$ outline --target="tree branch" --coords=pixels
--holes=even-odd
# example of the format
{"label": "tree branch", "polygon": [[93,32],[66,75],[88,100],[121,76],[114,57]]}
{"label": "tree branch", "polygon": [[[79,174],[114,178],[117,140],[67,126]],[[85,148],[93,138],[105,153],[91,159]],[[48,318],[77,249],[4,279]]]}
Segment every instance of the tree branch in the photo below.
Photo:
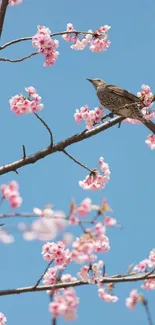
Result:
{"label": "tree branch", "polygon": [[[93,285],[86,282],[86,283],[82,281],[74,281],[76,282],[64,283],[59,283],[54,285],[44,286],[38,286],[36,287],[32,286],[21,288],[4,290],[0,290],[0,296],[10,295],[19,294],[30,292],[34,292],[52,290],[64,288],[81,286],[86,285]],[[102,283],[116,283],[135,282],[140,281],[148,279],[155,279],[155,274],[148,275],[149,273],[150,272],[136,275],[116,275],[109,277],[104,277],[102,281]]]}
{"label": "tree branch", "polygon": [[36,55],[40,53],[38,52],[34,52],[24,57],[17,59],[2,58],[0,58],[0,61],[7,62],[16,63],[21,62],[29,58],[31,58],[31,57]]}
{"label": "tree branch", "polygon": [[80,133],[74,135],[59,142],[51,147],[50,145],[46,148],[42,150],[31,155],[9,164],[1,166],[0,169],[0,175],[2,175],[12,171],[14,171],[22,167],[27,165],[32,164],[45,157],[56,152],[60,152],[64,150],[67,147],[77,142],[79,142],[91,137],[101,132],[106,130],[124,120],[125,118],[121,117],[117,117],[107,121],[103,124],[98,126],[93,129],[88,131],[86,130]]}
{"label": "tree branch", "polygon": [[8,1],[10,0],[2,0],[2,3],[0,9],[0,39],[2,34],[4,22],[7,8],[8,4]]}
{"label": "tree branch", "polygon": [[[73,30],[75,31],[65,31],[53,33],[49,36],[53,37],[56,36],[61,36],[65,34],[70,34],[85,35],[89,34],[90,35],[95,36],[95,33],[97,32],[91,32],[79,31]],[[9,46],[23,41],[32,40],[32,36],[28,37],[24,37],[14,40],[11,41],[7,43],[2,46],[0,46],[0,50],[2,50]]]}

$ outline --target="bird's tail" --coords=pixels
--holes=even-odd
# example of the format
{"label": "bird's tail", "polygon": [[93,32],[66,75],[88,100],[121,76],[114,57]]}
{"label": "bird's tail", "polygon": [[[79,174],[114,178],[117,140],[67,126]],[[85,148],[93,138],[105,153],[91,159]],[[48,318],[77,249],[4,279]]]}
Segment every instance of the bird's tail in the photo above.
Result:
{"label": "bird's tail", "polygon": [[144,119],[142,123],[154,134],[155,134],[155,125],[152,121],[148,120],[145,120],[144,122]]}

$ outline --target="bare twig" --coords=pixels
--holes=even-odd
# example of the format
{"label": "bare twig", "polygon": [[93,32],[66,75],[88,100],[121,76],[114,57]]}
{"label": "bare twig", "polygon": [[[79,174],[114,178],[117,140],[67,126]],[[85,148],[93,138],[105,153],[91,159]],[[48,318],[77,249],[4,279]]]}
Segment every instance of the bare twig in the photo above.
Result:
{"label": "bare twig", "polygon": [[[4,290],[0,290],[0,296],[11,295],[24,293],[31,292],[45,291],[49,290],[53,290],[63,288],[74,287],[86,285],[91,285],[90,283],[79,281],[74,281],[76,282],[64,283],[59,283],[54,285],[48,286],[38,286],[36,287],[32,286],[21,288]],[[102,283],[117,283],[134,282],[141,281],[147,279],[155,279],[155,274],[152,274],[148,276],[148,273],[144,274],[132,275],[116,275],[109,277],[104,277],[102,281]]]}
{"label": "bare twig", "polygon": [[16,63],[21,62],[29,58],[31,58],[31,57],[36,55],[40,53],[38,52],[35,52],[31,53],[31,54],[21,58],[17,59],[2,58],[0,58],[0,61],[7,62]]}
{"label": "bare twig", "polygon": [[5,165],[1,166],[0,169],[0,175],[5,174],[9,172],[14,171],[22,167],[27,165],[32,164],[43,158],[56,152],[60,152],[66,148],[67,147],[77,142],[78,142],[82,141],[99,133],[106,130],[115,125],[124,120],[124,118],[122,117],[116,117],[94,128],[94,129],[76,134],[52,146],[53,147],[50,146],[25,158],[26,159],[21,159],[12,163]]}
{"label": "bare twig", "polygon": [[52,325],[56,325],[56,318],[52,318]]}
{"label": "bare twig", "polygon": [[147,316],[148,322],[149,325],[153,325],[153,323],[151,315],[148,304],[148,301],[144,298],[142,302],[143,305]]}
{"label": "bare twig", "polygon": [[8,4],[8,1],[10,0],[2,0],[2,2],[0,8],[0,39],[1,37],[3,28],[5,17]]}
{"label": "bare twig", "polygon": [[53,137],[52,133],[50,129],[44,120],[36,113],[33,114],[37,117],[37,120],[38,118],[45,127],[48,131],[50,135],[50,147],[54,146],[53,145]]}
{"label": "bare twig", "polygon": [[51,260],[48,264],[45,270],[38,280],[34,286],[35,289],[39,284],[48,270],[50,266],[53,262],[53,260]]}
{"label": "bare twig", "polygon": [[76,163],[87,170],[91,173],[93,171],[91,170],[85,165],[80,162],[68,153],[67,152],[66,150],[62,150],[62,152],[63,152],[71,159]]}
{"label": "bare twig", "polygon": [[26,152],[25,145],[22,145],[23,151],[23,159],[27,158],[26,157]]}

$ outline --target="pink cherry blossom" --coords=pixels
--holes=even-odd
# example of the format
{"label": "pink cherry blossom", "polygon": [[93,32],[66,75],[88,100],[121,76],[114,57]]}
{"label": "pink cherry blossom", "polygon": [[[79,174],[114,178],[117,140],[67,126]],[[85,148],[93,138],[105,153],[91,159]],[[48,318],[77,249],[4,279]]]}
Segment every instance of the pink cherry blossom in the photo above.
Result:
{"label": "pink cherry blossom", "polygon": [[155,290],[155,279],[149,279],[145,280],[143,285],[141,286],[143,289],[150,290]]}
{"label": "pink cherry blossom", "polygon": [[17,5],[21,3],[22,3],[23,0],[9,0],[9,3],[7,3],[11,6]]}
{"label": "pink cherry blossom", "polygon": [[150,150],[155,150],[155,135],[153,134],[149,134],[146,140],[145,139],[145,143],[152,149]]}
{"label": "pink cherry blossom", "polygon": [[23,200],[22,199],[19,193],[18,187],[19,189],[18,183],[15,181],[13,181],[7,185],[6,184],[2,184],[1,187],[2,197],[8,200],[10,204],[10,207],[13,208],[17,208],[21,206]]}
{"label": "pink cherry blossom", "polygon": [[95,124],[100,123],[105,114],[104,115],[104,111],[102,107],[97,107],[93,109],[95,110],[89,110],[88,104],[84,106],[79,109],[76,109],[76,111],[74,115],[74,118],[77,124],[80,124],[82,120],[84,120],[86,124],[86,128],[89,130],[91,130],[94,126]]}
{"label": "pink cherry blossom", "polygon": [[92,41],[91,40],[91,44],[89,48],[92,52],[97,52],[95,53],[101,52],[107,50],[111,43],[109,40],[97,38],[95,39]]}
{"label": "pink cherry blossom", "polygon": [[69,246],[71,246],[69,245],[73,242],[73,238],[74,238],[72,234],[73,233],[65,232],[62,238],[62,240],[66,247]]}
{"label": "pink cherry blossom", "polygon": [[136,305],[139,300],[139,295],[137,291],[138,290],[133,289],[133,291],[132,289],[128,298],[126,298],[126,306],[131,310],[133,310],[134,309]]}
{"label": "pink cherry blossom", "polygon": [[77,212],[78,216],[82,217],[87,215],[91,210],[91,202],[92,202],[90,198],[85,198],[81,203],[76,209],[76,214]]}
{"label": "pink cherry blossom", "polygon": [[97,223],[94,227],[79,238],[77,237],[75,241],[73,242],[72,247],[72,260],[78,263],[92,262],[96,260],[96,255],[93,254],[96,253],[105,253],[109,251],[110,247],[109,240],[107,236],[105,234],[105,228],[101,223]]}
{"label": "pink cherry blossom", "polygon": [[75,225],[79,224],[79,220],[78,217],[74,216],[71,215],[69,219],[69,224],[74,225]]}
{"label": "pink cherry blossom", "polygon": [[155,249],[152,249],[152,250],[149,255],[149,267],[155,267]]}
{"label": "pink cherry blossom", "polygon": [[106,292],[104,288],[99,288],[98,290],[98,294],[100,299],[105,301],[106,302],[116,302],[118,301],[118,297],[116,296],[111,295],[111,294]]}
{"label": "pink cherry blossom", "polygon": [[59,41],[55,39],[56,40],[51,39],[51,35],[50,37],[51,32],[50,29],[44,26],[40,26],[38,24],[37,28],[38,30],[37,32],[32,38],[32,45],[37,48],[38,48],[38,52],[44,55],[45,59],[44,67],[50,66],[54,64],[59,54],[59,52],[55,50],[57,49],[59,45]]}
{"label": "pink cherry blossom", "polygon": [[99,174],[99,172],[95,169],[87,176],[86,177],[83,181],[79,181],[79,184],[83,189],[88,190],[97,190],[105,187],[106,183],[109,181],[110,177],[110,171],[109,166],[108,164],[104,162],[104,158],[102,157],[101,156],[98,163],[100,166],[101,171],[104,175]]}
{"label": "pink cherry blossom", "polygon": [[52,243],[46,243],[42,248],[42,252],[43,258],[47,261],[54,260],[55,264],[61,266],[62,268],[66,266],[66,265],[70,263],[71,259],[71,254],[69,250],[70,249],[65,249],[65,246],[63,242],[61,241],[57,242],[59,243],[50,242]]}
{"label": "pink cherry blossom", "polygon": [[104,219],[104,225],[109,227],[114,226],[117,224],[117,220],[114,218],[106,216]]}
{"label": "pink cherry blossom", "polygon": [[145,259],[143,260],[136,265],[135,264],[134,271],[138,272],[142,272],[146,271],[147,267],[148,267],[149,259]]}
{"label": "pink cherry blossom", "polygon": [[79,298],[78,298],[74,289],[70,287],[70,288],[65,289],[61,294],[60,296],[60,293],[58,293],[54,295],[54,301],[49,304],[49,311],[51,312],[53,317],[56,318],[62,315],[63,315],[65,320],[68,321],[72,321],[76,319],[77,315],[77,309],[79,302]]}
{"label": "pink cherry blossom", "polygon": [[44,105],[41,102],[41,97],[36,93],[36,89],[34,87],[30,86],[31,87],[26,87],[25,89],[28,93],[28,98],[27,98],[22,94],[13,96],[9,101],[10,107],[10,108],[15,114],[20,115],[26,113],[26,114],[34,112],[34,113],[38,112],[43,109]]}
{"label": "pink cherry blossom", "polygon": [[2,228],[0,228],[0,242],[1,242],[5,244],[10,244],[14,242],[14,237],[12,235],[8,234],[6,230]]}
{"label": "pink cherry blossom", "polygon": [[7,319],[4,315],[4,314],[0,312],[0,325],[5,325],[7,321]]}
{"label": "pink cherry blossom", "polygon": [[107,39],[108,35],[107,34],[109,30],[111,27],[107,25],[102,26],[99,28],[94,32],[91,30],[87,30],[89,31],[85,34],[84,32],[83,34],[76,32],[76,31],[71,23],[68,23],[66,28],[68,33],[64,33],[66,34],[62,35],[63,39],[67,41],[68,42],[73,42],[73,44],[71,46],[72,49],[77,50],[83,50],[89,43],[89,49],[94,52],[99,52],[104,51],[109,47],[111,42]]}
{"label": "pink cherry blossom", "polygon": [[55,267],[53,267],[49,268],[47,272],[45,274],[43,278],[43,283],[45,286],[52,285],[56,282],[56,276],[58,269],[56,265]]}

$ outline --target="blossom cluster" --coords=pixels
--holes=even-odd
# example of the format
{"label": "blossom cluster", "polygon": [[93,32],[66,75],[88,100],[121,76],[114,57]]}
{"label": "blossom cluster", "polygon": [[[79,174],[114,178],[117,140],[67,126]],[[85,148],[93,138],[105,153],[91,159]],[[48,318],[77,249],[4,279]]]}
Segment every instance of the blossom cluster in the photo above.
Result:
{"label": "blossom cluster", "polygon": [[71,254],[69,250],[70,249],[65,249],[65,244],[61,241],[57,242],[59,243],[49,242],[48,242],[43,246],[42,251],[43,258],[47,261],[54,261],[57,266],[58,264],[61,268],[62,269],[64,268],[70,263],[71,259]]}
{"label": "blossom cluster", "polygon": [[47,27],[38,25],[37,27],[38,31],[37,32],[32,38],[32,45],[37,48],[38,48],[38,52],[42,54],[45,58],[44,67],[50,66],[54,64],[59,54],[60,53],[56,50],[59,46],[59,41],[55,39],[51,39],[51,32],[49,28]]}
{"label": "blossom cluster", "polygon": [[28,98],[27,98],[22,94],[18,94],[14,96],[9,100],[10,108],[14,113],[18,115],[22,115],[25,113],[36,113],[43,109],[44,105],[41,102],[41,98],[37,93],[36,89],[34,87],[30,86],[31,87],[26,87],[25,89],[28,93]]}
{"label": "blossom cluster", "polygon": [[131,310],[133,310],[136,306],[136,305],[139,300],[139,295],[137,291],[138,290],[132,289],[134,290],[131,290],[129,297],[126,298],[126,306]]}
{"label": "blossom cluster", "polygon": [[74,115],[75,120],[77,124],[80,124],[82,120],[84,120],[86,124],[86,129],[91,130],[94,126],[95,124],[100,123],[102,119],[104,116],[104,111],[102,107],[97,107],[93,109],[95,110],[89,110],[89,107],[86,105],[80,108],[81,109],[76,109],[76,111]]}
{"label": "blossom cluster", "polygon": [[4,315],[4,314],[0,312],[0,325],[5,325],[7,321],[7,319]]}
{"label": "blossom cluster", "polygon": [[[155,119],[155,111],[150,111],[150,110],[152,107],[153,106],[152,101],[154,97],[153,93],[151,92],[151,88],[147,85],[144,84],[141,86],[142,90],[141,92],[137,92],[137,97],[141,100],[143,105],[143,109],[141,110],[144,116],[147,120]],[[125,118],[125,123],[138,124],[142,123],[139,120],[135,119],[127,118],[126,120]]]}
{"label": "blossom cluster", "polygon": [[63,230],[66,226],[67,222],[65,214],[61,211],[55,211],[50,207],[52,206],[48,205],[42,210],[38,208],[33,208],[34,215],[38,216],[39,218],[34,221],[33,221],[31,225],[23,222],[19,223],[18,227],[22,232],[23,230],[23,236],[25,240],[35,240],[37,239],[43,241],[52,240],[57,236],[58,232]]}
{"label": "blossom cluster", "polygon": [[72,24],[70,23],[68,23],[66,28],[68,33],[62,35],[63,39],[68,42],[72,42],[71,48],[75,50],[83,50],[89,43],[89,49],[93,52],[99,52],[104,51],[110,46],[111,42],[107,39],[108,37],[108,32],[111,27],[107,25],[102,26],[99,28],[94,32],[91,31],[93,30],[88,30],[88,31],[85,36],[81,39],[78,37],[82,35],[82,33],[80,33],[76,32]]}
{"label": "blossom cluster", "polygon": [[17,182],[16,181],[12,181],[12,182],[7,185],[8,184],[2,184],[1,187],[2,197],[8,200],[10,204],[11,208],[16,208],[20,207],[20,206],[22,203],[22,199],[19,192],[19,187]]}
{"label": "blossom cluster", "polygon": [[86,176],[86,177],[83,181],[79,181],[79,184],[83,189],[88,190],[97,190],[105,187],[105,184],[109,181],[110,177],[110,172],[109,165],[106,163],[105,162],[103,157],[100,157],[98,164],[100,165],[100,169],[103,174],[102,176],[97,169],[92,170],[88,176]]}
{"label": "blossom cluster", "polygon": [[65,320],[68,321],[72,321],[76,319],[77,315],[77,307],[79,303],[79,299],[76,294],[76,290],[75,292],[74,288],[70,287],[61,292],[61,294],[59,290],[54,296],[54,301],[49,304],[49,310],[52,314],[53,317],[56,318],[62,315],[63,315]]}

